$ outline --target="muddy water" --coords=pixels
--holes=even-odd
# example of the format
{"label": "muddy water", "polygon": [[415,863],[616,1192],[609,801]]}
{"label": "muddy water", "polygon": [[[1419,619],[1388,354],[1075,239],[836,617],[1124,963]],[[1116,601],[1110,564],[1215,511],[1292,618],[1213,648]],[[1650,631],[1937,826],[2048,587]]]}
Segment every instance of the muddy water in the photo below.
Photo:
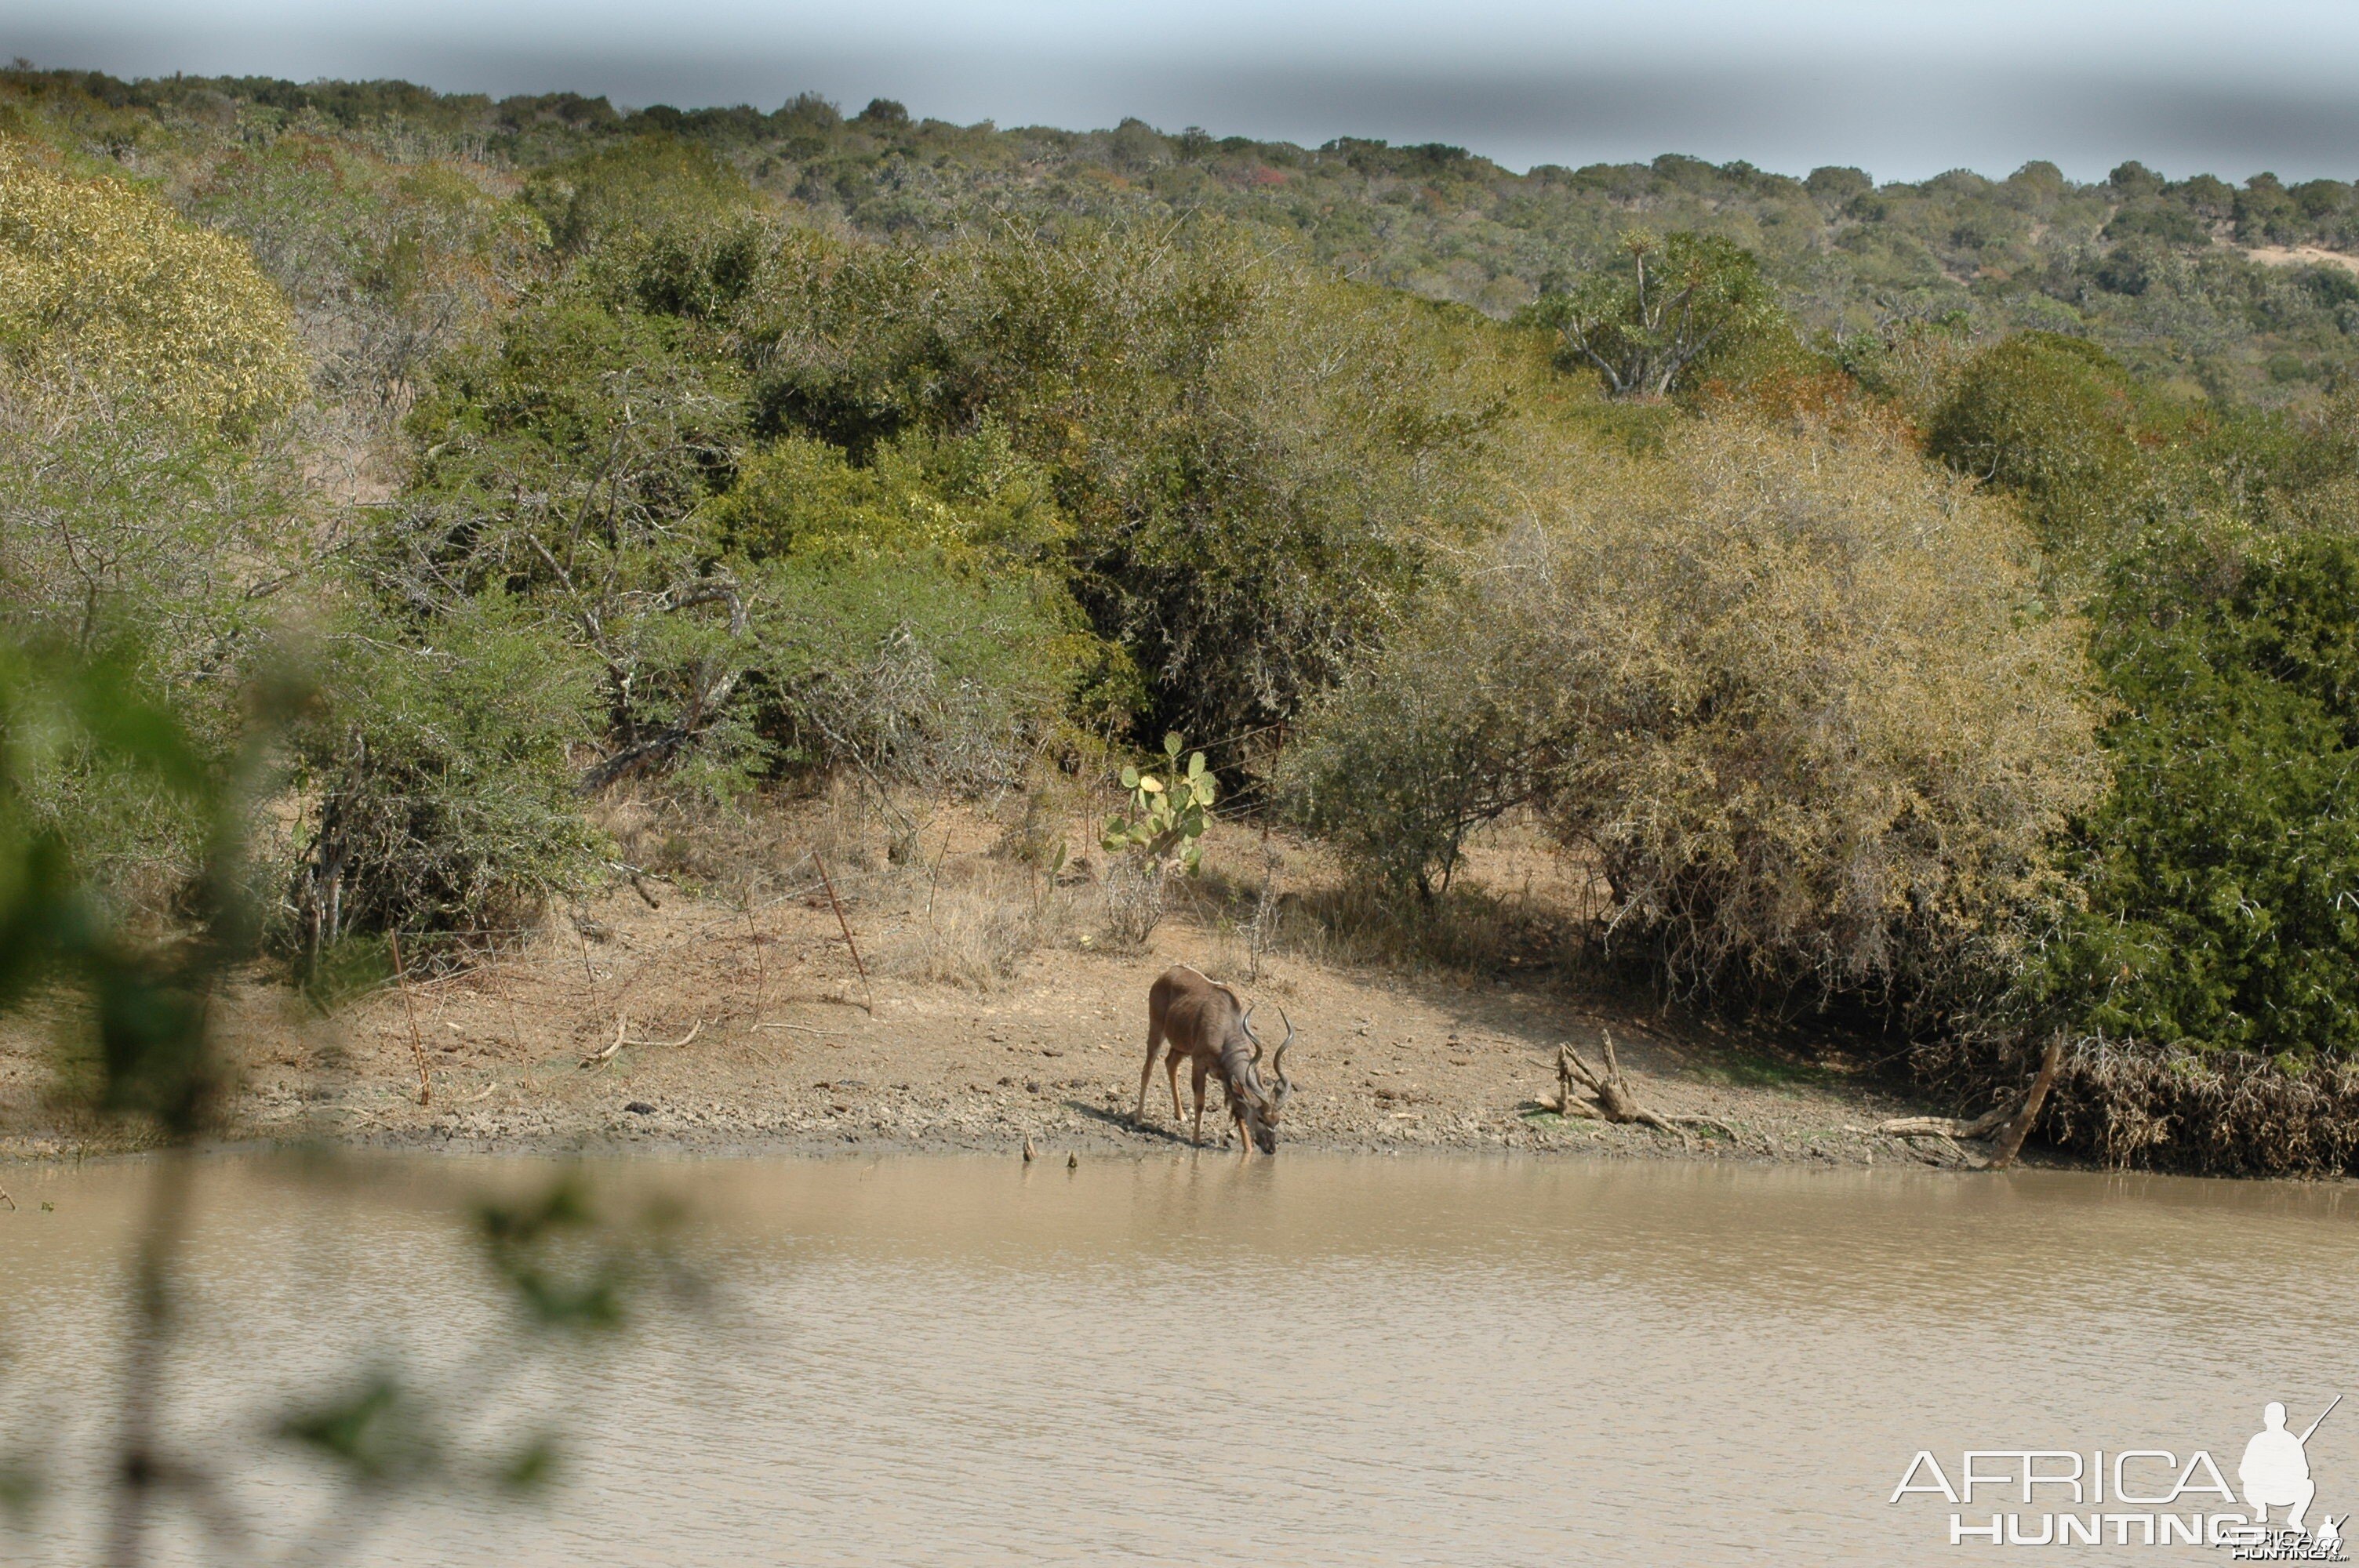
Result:
{"label": "muddy water", "polygon": [[[616,1202],[669,1194],[694,1215],[681,1237],[712,1289],[592,1361],[516,1368],[498,1350],[499,1311],[461,1223],[466,1192],[546,1175],[525,1162],[380,1162],[326,1189],[258,1159],[205,1163],[191,1251],[193,1326],[176,1391],[182,1443],[212,1462],[277,1546],[327,1509],[335,1538],[366,1529],[350,1560],[411,1564],[1071,1563],[1554,1563],[1628,1558],[1704,1563],[1901,1563],[1954,1557],[1939,1497],[1886,1501],[1916,1451],[1933,1450],[1954,1478],[1962,1449],[2207,1449],[2230,1476],[2267,1399],[2286,1400],[2299,1428],[2339,1389],[2359,1394],[2359,1191],[2041,1173],[1980,1177],[1317,1157],[1277,1161],[1019,1165],[1012,1160],[646,1163],[594,1170]],[[90,1454],[112,1375],[122,1251],[146,1166],[0,1171],[20,1208],[0,1219],[0,1458],[43,1457],[55,1496],[27,1532],[0,1530],[5,1561],[88,1562],[96,1537]],[[574,1454],[563,1487],[522,1509],[478,1494],[367,1509],[332,1496],[258,1437],[275,1411],[361,1357],[396,1357],[463,1410],[472,1390],[500,1387],[493,1424],[564,1423]],[[2359,1398],[2310,1440],[2320,1512],[2359,1511]],[[2074,1546],[2042,1554],[2082,1562],[2226,1561],[2208,1549]],[[2046,1511],[1985,1490],[1973,1516]],[[202,1541],[179,1523],[166,1555],[198,1561]]]}

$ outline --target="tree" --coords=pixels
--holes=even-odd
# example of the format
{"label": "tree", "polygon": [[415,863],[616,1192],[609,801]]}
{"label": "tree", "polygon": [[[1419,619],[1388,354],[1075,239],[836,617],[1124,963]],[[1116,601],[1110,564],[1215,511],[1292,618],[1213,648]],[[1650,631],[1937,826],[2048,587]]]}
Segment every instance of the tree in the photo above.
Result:
{"label": "tree", "polygon": [[1927,438],[1928,452],[1965,474],[2017,492],[2045,546],[2062,555],[2101,550],[2134,521],[2150,496],[2149,465],[2134,434],[2146,401],[2125,369],[2102,349],[2085,341],[2049,333],[2023,333],[1984,350],[1969,362],[1934,413]]}
{"label": "tree", "polygon": [[1676,231],[1664,238],[1637,229],[1625,232],[1619,245],[1628,265],[1593,273],[1566,295],[1541,302],[1537,318],[1558,330],[1564,362],[1595,369],[1614,399],[1665,397],[1715,361],[1729,361],[1782,327],[1782,317],[1751,253],[1723,238]]}

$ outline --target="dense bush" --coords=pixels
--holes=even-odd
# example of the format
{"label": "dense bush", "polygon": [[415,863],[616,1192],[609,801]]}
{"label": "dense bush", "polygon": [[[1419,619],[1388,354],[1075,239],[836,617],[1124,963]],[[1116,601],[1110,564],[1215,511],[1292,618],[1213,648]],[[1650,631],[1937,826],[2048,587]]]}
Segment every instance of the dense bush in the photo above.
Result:
{"label": "dense bush", "polygon": [[[284,417],[304,392],[303,367],[287,309],[241,246],[184,222],[151,197],[114,180],[67,178],[0,144],[0,618],[9,637],[35,641],[63,659],[104,661],[129,687],[124,698],[169,708],[195,742],[219,762],[243,730],[244,686],[264,651],[281,590],[299,577],[313,515]],[[117,786],[92,754],[66,749],[19,770],[18,798],[75,848],[85,871],[127,904],[153,909],[179,899],[201,861],[203,822],[185,810],[190,794]]]}
{"label": "dense bush", "polygon": [[798,242],[784,248],[739,319],[758,350],[756,395],[764,427],[821,436],[863,459],[904,430],[959,436],[994,423],[1044,472],[1071,526],[1074,591],[1101,636],[1126,650],[1148,686],[1147,726],[1221,739],[1284,718],[1334,674],[1343,651],[1413,589],[1432,551],[1472,535],[1493,499],[1486,470],[1520,370],[1484,334],[1414,303],[1320,277],[1217,228],[1187,232],[1088,231],[1056,239],[998,233],[929,251]]}
{"label": "dense bush", "polygon": [[2091,818],[2082,837],[2089,904],[2043,972],[2049,997],[2087,1031],[2171,1048],[2299,1058],[2341,1054],[2359,1027],[2359,545],[2343,533],[2272,535],[2221,525],[2165,530],[2117,560],[2096,603],[2094,654],[2118,705],[2102,732],[2120,785]]}
{"label": "dense bush", "polygon": [[[1066,716],[1114,718],[1125,713],[1120,656],[1092,635],[1066,588],[1065,546],[1071,533],[1040,470],[1014,451],[1001,428],[988,425],[965,438],[936,438],[910,433],[878,448],[866,467],[854,467],[838,449],[807,438],[785,437],[749,457],[735,486],[708,506],[704,517],[750,587],[756,642],[756,721],[789,764],[853,763],[877,778],[965,783],[1015,777],[1026,745],[1051,735]],[[1095,710],[1077,701],[1077,684],[1093,676],[1101,690]]]}
{"label": "dense bush", "polygon": [[418,450],[409,481],[348,554],[353,610],[325,718],[302,737],[312,802],[295,901],[307,943],[378,925],[476,933],[514,924],[547,890],[573,885],[588,862],[577,797],[634,774],[663,771],[675,787],[726,797],[785,768],[852,766],[876,781],[1003,779],[1073,710],[1076,682],[1110,663],[1065,591],[1067,527],[1044,475],[994,426],[954,438],[909,433],[855,467],[839,449],[803,437],[748,445],[745,378],[713,330],[677,314],[651,314],[607,290],[612,271],[560,287],[510,318],[496,342],[447,355],[408,425]]}
{"label": "dense bush", "polygon": [[2004,987],[2037,932],[2060,914],[2068,891],[2049,853],[2053,836],[2100,788],[2073,622],[2041,611],[2009,514],[1932,472],[1902,445],[1855,433],[1842,442],[1727,417],[1688,428],[1657,462],[1567,462],[1568,480],[1447,591],[1433,597],[1365,672],[1316,712],[1295,760],[1295,794],[1313,819],[1397,878],[1447,863],[1466,824],[1528,799],[1563,842],[1594,857],[1614,895],[1606,927],[1616,942],[1643,942],[1667,980],[1700,993],[1815,1001],[1853,995],[1924,1015]]}
{"label": "dense bush", "polygon": [[158,415],[240,434],[249,433],[288,412],[305,393],[305,367],[295,344],[288,308],[241,244],[183,222],[149,194],[113,179],[61,178],[5,142],[0,142],[0,360],[18,381],[52,386],[86,380],[122,398],[136,395]]}
{"label": "dense bush", "polygon": [[534,277],[546,231],[527,210],[493,195],[461,168],[442,162],[404,166],[318,136],[290,135],[225,157],[198,181],[184,203],[191,217],[247,243],[261,269],[290,301],[323,392],[375,428],[403,413],[429,362],[463,341],[487,334]]}
{"label": "dense bush", "polygon": [[2137,517],[2147,492],[2148,466],[2135,437],[2143,395],[2122,366],[2093,343],[2043,332],[2010,337],[1967,362],[1927,431],[1929,450],[1961,472],[2016,492],[2049,549],[2067,554],[2099,555]]}
{"label": "dense bush", "polygon": [[313,959],[353,934],[385,930],[500,936],[534,919],[547,896],[579,890],[594,866],[595,839],[581,814],[574,752],[596,732],[596,669],[580,651],[549,633],[541,617],[496,590],[455,600],[425,622],[364,601],[347,606],[321,640],[318,699],[291,734],[299,767],[291,782],[307,806],[296,840],[282,935]]}
{"label": "dense bush", "polygon": [[638,136],[536,171],[523,198],[544,220],[555,243],[566,252],[583,252],[602,242],[693,224],[744,209],[752,196],[742,177],[709,148],[662,133]]}

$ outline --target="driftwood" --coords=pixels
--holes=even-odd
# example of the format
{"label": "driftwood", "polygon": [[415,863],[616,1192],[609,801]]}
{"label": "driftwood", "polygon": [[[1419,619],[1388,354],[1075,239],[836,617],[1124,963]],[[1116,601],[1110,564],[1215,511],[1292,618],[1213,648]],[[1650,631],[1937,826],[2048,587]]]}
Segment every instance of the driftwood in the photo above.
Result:
{"label": "driftwood", "polygon": [[659,1041],[629,1038],[626,1015],[618,1013],[616,1033],[612,1042],[581,1057],[579,1065],[584,1068],[597,1065],[611,1060],[625,1046],[675,1048],[690,1044],[701,1033],[702,1019],[694,1020],[690,1030],[675,1041]]}
{"label": "driftwood", "polygon": [[2060,1069],[2064,1035],[2060,1031],[2051,1036],[2033,1081],[2021,1095],[1972,1120],[1936,1117],[1908,1117],[1890,1119],[1876,1125],[1874,1132],[1904,1138],[1930,1137],[1946,1141],[1995,1139],[1988,1162],[1990,1168],[2004,1169],[2017,1158]]}
{"label": "driftwood", "polygon": [[2001,1131],[1991,1156],[1993,1168],[2004,1168],[2013,1162],[2030,1130],[2060,1070],[2064,1042],[2063,1032],[2058,1031],[2050,1038],[2039,1068],[2015,1117]]}
{"label": "driftwood", "polygon": [[[1951,1133],[1938,1129],[1921,1126],[1892,1130],[1886,1123],[1872,1128],[1845,1123],[1843,1130],[1863,1137],[1890,1136],[1908,1141],[1914,1152],[1923,1153],[1922,1143],[1929,1142],[1963,1166],[1973,1169],[1988,1169],[1990,1162],[1984,1156],[1969,1151],[1957,1142]],[[1904,1123],[1948,1123],[1951,1119],[1930,1118],[1894,1119]]]}
{"label": "driftwood", "polygon": [[[1603,1071],[1591,1065],[1570,1043],[1560,1044],[1558,1060],[1559,1089],[1553,1101],[1542,1100],[1543,1108],[1563,1116],[1602,1119],[1609,1123],[1642,1125],[1684,1138],[1688,1127],[1709,1127],[1736,1141],[1736,1129],[1722,1119],[1702,1115],[1658,1112],[1639,1104],[1622,1070],[1609,1030],[1603,1033]],[[1593,1098],[1582,1098],[1579,1090],[1586,1089]]]}

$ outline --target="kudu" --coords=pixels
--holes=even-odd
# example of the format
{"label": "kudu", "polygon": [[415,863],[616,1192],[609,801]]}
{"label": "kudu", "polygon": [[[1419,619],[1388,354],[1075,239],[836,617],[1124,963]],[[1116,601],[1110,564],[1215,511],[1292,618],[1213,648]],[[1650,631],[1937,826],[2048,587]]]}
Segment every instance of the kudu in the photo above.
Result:
{"label": "kudu", "polygon": [[1281,1007],[1288,1032],[1271,1061],[1275,1083],[1265,1082],[1259,1070],[1264,1044],[1251,1026],[1252,1009],[1242,1002],[1234,989],[1182,964],[1169,968],[1151,985],[1148,999],[1148,1033],[1136,1115],[1142,1126],[1147,1089],[1158,1054],[1164,1052],[1176,1123],[1182,1116],[1177,1076],[1183,1059],[1191,1065],[1194,1105],[1193,1141],[1200,1146],[1208,1076],[1217,1073],[1226,1093],[1228,1109],[1237,1127],[1242,1158],[1256,1146],[1266,1154],[1276,1153],[1276,1130],[1293,1088],[1284,1073],[1283,1059],[1295,1031]]}

